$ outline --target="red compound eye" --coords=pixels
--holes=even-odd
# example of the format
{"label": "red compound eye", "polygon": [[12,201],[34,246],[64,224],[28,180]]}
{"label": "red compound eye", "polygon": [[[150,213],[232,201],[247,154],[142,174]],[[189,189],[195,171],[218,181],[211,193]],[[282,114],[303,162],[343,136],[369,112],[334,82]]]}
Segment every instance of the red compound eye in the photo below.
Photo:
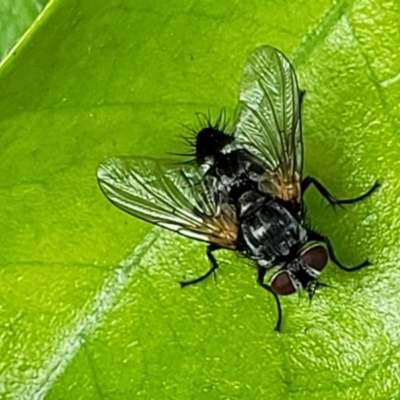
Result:
{"label": "red compound eye", "polygon": [[309,265],[309,266],[318,271],[322,271],[326,264],[328,259],[327,252],[325,248],[321,246],[315,246],[317,247],[312,247],[312,248],[301,255],[302,260]]}
{"label": "red compound eye", "polygon": [[274,293],[278,295],[288,295],[292,294],[296,292],[296,288],[295,288],[289,275],[287,271],[282,271],[275,274],[272,278],[271,283],[271,287]]}

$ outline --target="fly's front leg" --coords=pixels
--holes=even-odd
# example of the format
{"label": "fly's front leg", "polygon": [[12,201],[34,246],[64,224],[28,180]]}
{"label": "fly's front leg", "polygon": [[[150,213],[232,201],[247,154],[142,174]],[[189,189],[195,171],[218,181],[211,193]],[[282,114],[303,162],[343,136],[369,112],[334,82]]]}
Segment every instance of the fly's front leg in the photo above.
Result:
{"label": "fly's front leg", "polygon": [[332,246],[328,238],[319,234],[320,233],[310,231],[309,234],[309,239],[312,240],[316,240],[325,243],[327,247],[328,253],[330,258],[339,268],[348,272],[353,272],[361,269],[370,265],[372,265],[367,258],[363,263],[352,267],[344,266],[336,257]]}
{"label": "fly's front leg", "polygon": [[361,195],[357,197],[349,199],[337,199],[332,196],[329,192],[319,181],[312,177],[308,176],[302,181],[302,193],[306,193],[305,192],[312,183],[323,197],[333,206],[337,205],[341,206],[343,204],[352,204],[362,200],[366,198],[372,194],[380,185],[377,181],[368,191]]}
{"label": "fly's front leg", "polygon": [[258,266],[258,270],[257,283],[263,288],[273,295],[277,306],[278,313],[278,317],[276,325],[274,329],[275,330],[279,332],[280,330],[282,319],[282,313],[280,301],[277,294],[274,292],[270,286],[264,283],[264,278],[266,273],[266,269]]}
{"label": "fly's front leg", "polygon": [[215,258],[212,253],[214,251],[219,249],[220,248],[216,246],[211,244],[207,247],[206,254],[211,264],[211,268],[203,275],[193,280],[180,282],[181,288],[191,285],[196,284],[202,281],[208,277],[216,271],[218,267],[218,264]]}

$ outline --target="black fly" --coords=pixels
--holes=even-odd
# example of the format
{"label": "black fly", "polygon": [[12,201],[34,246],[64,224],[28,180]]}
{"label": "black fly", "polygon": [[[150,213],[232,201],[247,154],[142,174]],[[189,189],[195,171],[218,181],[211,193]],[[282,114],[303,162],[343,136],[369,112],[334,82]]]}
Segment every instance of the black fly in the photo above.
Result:
{"label": "black fly", "polygon": [[[370,264],[367,260],[354,267],[346,267],[338,261],[328,238],[308,228],[305,223],[305,213],[302,197],[311,183],[331,205],[351,204],[364,199],[379,187],[378,182],[364,194],[354,199],[337,200],[313,177],[302,178],[303,152],[301,121],[301,103],[304,92],[299,89],[295,73],[290,63],[281,52],[271,47],[265,46],[257,49],[251,54],[245,66],[241,82],[239,104],[232,133],[226,133],[220,123],[202,128],[191,143],[194,147],[195,162],[179,164],[142,157],[114,157],[103,162],[99,167],[97,175],[100,187],[110,201],[123,210],[139,218],[191,238],[209,243],[206,253],[211,265],[210,269],[199,278],[181,283],[182,287],[197,283],[214,273],[218,266],[213,251],[223,248],[237,251],[254,262],[258,270],[257,283],[274,296],[278,310],[278,318],[275,329],[280,330],[282,315],[279,296],[292,294],[305,289],[311,298],[318,286],[324,286],[318,279],[329,257],[340,268],[347,271],[356,271]],[[269,285],[263,282],[267,271],[275,269]]]}

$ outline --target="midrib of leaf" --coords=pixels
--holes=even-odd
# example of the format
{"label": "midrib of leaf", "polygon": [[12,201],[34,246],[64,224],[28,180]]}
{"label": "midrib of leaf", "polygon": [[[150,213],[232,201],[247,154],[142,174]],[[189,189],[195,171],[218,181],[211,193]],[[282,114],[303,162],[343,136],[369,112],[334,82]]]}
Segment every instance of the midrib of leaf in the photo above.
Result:
{"label": "midrib of leaf", "polygon": [[49,0],[42,10],[38,15],[34,21],[29,27],[15,44],[8,52],[6,56],[1,60],[0,61],[0,71],[3,67],[14,54],[17,50],[27,39],[36,28],[39,24],[43,17],[47,15],[48,11],[51,7],[54,2],[54,0]]}
{"label": "midrib of leaf", "polygon": [[346,17],[346,23],[348,26],[352,36],[353,37],[359,51],[363,60],[364,60],[366,67],[367,74],[366,74],[368,78],[377,90],[381,101],[384,106],[386,107],[386,102],[382,95],[381,86],[381,84],[377,78],[375,73],[372,68],[369,62],[367,57],[362,49],[359,39],[355,33],[349,20]]}
{"label": "midrib of leaf", "polygon": [[340,20],[354,4],[354,0],[340,0],[331,8],[314,28],[309,31],[309,33],[304,36],[299,45],[293,52],[290,58],[291,62],[296,66],[303,64],[309,57],[311,53],[318,45],[321,41],[325,39]]}
{"label": "midrib of leaf", "polygon": [[[134,249],[131,255],[123,260],[119,264],[106,280],[102,288],[88,305],[82,310],[81,315],[75,318],[70,327],[60,334],[52,356],[45,361],[41,370],[35,372],[38,377],[35,382],[29,386],[22,382],[20,386],[13,391],[19,398],[34,399],[43,399],[52,387],[54,383],[63,372],[81,348],[83,343],[92,335],[104,320],[110,311],[116,306],[120,295],[130,284],[142,265],[145,265],[150,253],[152,245],[158,238],[159,228],[153,228]],[[335,4],[309,33],[303,37],[299,45],[293,52],[290,58],[297,68],[306,62],[312,52],[330,33],[339,21],[347,12],[355,2],[343,0]],[[21,40],[28,36],[28,31]],[[54,0],[48,3],[47,9]]]}
{"label": "midrib of leaf", "polygon": [[35,399],[40,399],[44,398],[56,380],[63,372],[86,340],[97,328],[101,322],[114,306],[119,295],[131,282],[136,273],[142,266],[146,264],[152,244],[157,240],[159,229],[153,228],[134,249],[131,255],[119,263],[119,264],[105,281],[101,289],[94,298],[71,323],[71,328],[60,334],[52,356],[47,359],[41,370],[36,372],[38,377],[35,383],[30,386],[24,385],[14,391],[18,398]]}

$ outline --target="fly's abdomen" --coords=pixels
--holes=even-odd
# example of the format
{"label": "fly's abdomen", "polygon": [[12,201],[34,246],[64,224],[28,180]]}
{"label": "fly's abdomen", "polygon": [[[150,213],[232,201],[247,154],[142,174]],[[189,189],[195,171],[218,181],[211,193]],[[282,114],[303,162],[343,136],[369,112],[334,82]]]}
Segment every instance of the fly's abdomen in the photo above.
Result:
{"label": "fly's abdomen", "polygon": [[220,193],[224,194],[230,203],[236,204],[244,193],[257,189],[260,180],[264,171],[260,163],[245,149],[233,149],[227,144],[222,150],[214,159],[206,174],[206,178],[210,182],[209,186],[215,188]]}

